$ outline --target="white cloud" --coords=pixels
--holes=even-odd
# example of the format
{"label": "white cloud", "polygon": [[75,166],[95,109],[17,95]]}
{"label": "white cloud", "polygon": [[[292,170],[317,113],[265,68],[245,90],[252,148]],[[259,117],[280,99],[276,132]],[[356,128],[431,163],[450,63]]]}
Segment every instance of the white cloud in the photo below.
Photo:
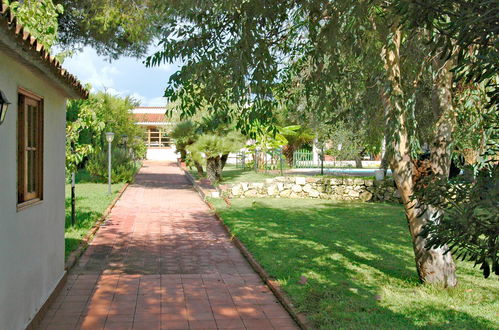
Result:
{"label": "white cloud", "polygon": [[166,63],[154,68],[146,68],[140,59],[128,58],[121,58],[110,63],[103,57],[99,56],[93,48],[86,47],[81,51],[65,61],[64,66],[69,72],[76,76],[83,84],[90,83],[92,87],[91,91],[94,92],[106,90],[110,94],[121,96],[121,97],[130,96],[139,101],[142,106],[164,106],[168,103],[165,98],[157,95],[163,95],[164,89],[163,85],[170,75],[178,69],[180,65],[177,63],[170,64]]}
{"label": "white cloud", "polygon": [[167,102],[166,98],[162,97],[155,97],[157,98],[146,99],[144,102],[143,106],[153,106],[162,107],[166,106]]}
{"label": "white cloud", "polygon": [[128,91],[117,91],[117,90],[113,88],[110,88],[106,89],[107,92],[113,95],[124,97],[129,96],[133,98],[135,100],[139,102],[140,106],[155,107],[162,107],[166,106],[167,102],[166,98],[162,97],[160,97],[148,98],[138,93],[134,92],[135,93],[131,93]]}
{"label": "white cloud", "polygon": [[162,97],[147,98],[140,94],[136,93],[133,93],[129,95],[136,100],[140,101],[140,106],[155,107],[162,107],[166,106],[167,102],[166,98]]}
{"label": "white cloud", "polygon": [[114,76],[118,75],[120,72],[116,67],[109,64],[104,64],[102,59],[99,57],[94,49],[86,47],[83,51],[66,60],[64,64],[68,71],[77,76],[80,81],[85,84],[90,83],[92,86],[92,91],[94,91],[115,86]]}

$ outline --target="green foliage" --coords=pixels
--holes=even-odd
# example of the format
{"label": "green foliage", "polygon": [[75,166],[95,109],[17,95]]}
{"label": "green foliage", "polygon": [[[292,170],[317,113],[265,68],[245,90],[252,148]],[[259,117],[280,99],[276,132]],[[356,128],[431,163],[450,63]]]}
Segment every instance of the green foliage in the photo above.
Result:
{"label": "green foliage", "polygon": [[78,48],[82,46],[91,46],[99,53],[113,59],[123,55],[128,56],[140,56],[145,54],[149,45],[154,42],[154,38],[160,31],[161,23],[168,14],[167,4],[160,0],[123,0],[117,1],[73,0],[52,0],[57,4],[64,6],[64,14],[59,17],[59,42],[65,48]]}
{"label": "green foliage", "polygon": [[426,225],[422,235],[428,238],[427,247],[439,247],[447,245],[456,257],[473,262],[478,265],[487,279],[491,272],[499,276],[499,214],[497,210],[497,201],[499,197],[499,171],[496,163],[491,172],[485,169],[479,172],[475,180],[471,182],[449,182],[448,180],[436,179],[430,176],[420,182],[420,187],[413,196],[425,204],[435,206],[446,211],[439,213]]}
{"label": "green foliage", "polygon": [[305,144],[309,144],[312,143],[314,139],[314,135],[311,129],[306,128],[300,125],[285,126],[287,127],[278,128],[279,133],[286,139],[288,146],[293,146],[296,150]]}
{"label": "green foliage", "polygon": [[202,152],[205,156],[207,177],[214,183],[222,180],[222,171],[225,165],[226,159],[229,153],[237,151],[244,146],[245,140],[239,133],[232,131],[225,136],[221,136],[213,134],[204,134],[198,137],[197,141],[186,148],[191,154],[190,159],[194,160],[199,159]]}
{"label": "green foliage", "polygon": [[[140,163],[134,160],[128,151],[120,148],[112,148],[112,168],[111,175],[112,183],[127,182],[132,182],[136,173],[137,173],[140,168]],[[98,182],[107,182],[108,178],[108,152],[101,151],[91,155],[86,166],[86,168],[92,176],[96,178]]]}
{"label": "green foliage", "polygon": [[176,148],[179,153],[180,151],[181,159],[185,161],[186,160],[187,152],[186,148],[197,140],[197,128],[194,122],[190,120],[185,121],[177,122],[171,131],[170,135],[175,141]]}
{"label": "green foliage", "polygon": [[[145,157],[146,149],[143,139],[144,130],[135,124],[129,111],[137,105],[130,97],[122,98],[102,92],[95,94],[91,94],[88,100],[71,100],[68,102],[66,115],[67,119],[66,134],[66,167],[67,173],[73,172],[84,164],[91,154],[100,154],[102,150],[107,150],[107,142],[105,139],[105,132],[111,131],[115,133],[115,138],[113,142],[113,149],[123,148],[124,144],[122,140],[123,135],[128,135],[127,149],[130,153],[130,161],[137,159],[141,159]],[[129,174],[121,179],[128,181]],[[120,171],[128,172],[127,168]],[[98,170],[93,172],[97,174]]]}
{"label": "green foliage", "polygon": [[100,139],[96,142],[101,150],[107,148],[107,142],[105,136],[105,132],[111,132],[115,133],[115,137],[113,141],[113,147],[123,146],[123,142],[122,138],[125,134],[128,138],[127,147],[136,159],[141,159],[145,157],[146,149],[144,142],[144,136],[145,132],[143,128],[135,124],[130,111],[138,105],[137,101],[128,96],[123,98],[118,96],[115,96],[105,92],[99,92],[90,97],[98,103],[95,109],[98,119],[105,123],[105,128],[101,135]]}
{"label": "green foliage", "polygon": [[99,140],[106,123],[99,120],[95,110],[99,103],[94,99],[89,100],[69,100],[67,104],[66,121],[66,172],[71,173],[75,172],[80,164],[91,154],[95,152],[98,146],[95,142]]}
{"label": "green foliage", "polygon": [[487,0],[451,0],[417,1],[404,0],[396,2],[396,10],[403,17],[405,25],[411,30],[422,28],[433,32],[430,39],[432,48],[435,54],[443,52],[440,56],[444,58],[454,56],[457,60],[454,70],[459,81],[473,84],[482,83],[488,87],[489,107],[496,107],[499,101],[498,84],[497,80],[498,74],[499,52],[497,32],[497,18],[499,14],[499,7],[496,2]]}
{"label": "green foliage", "polygon": [[2,0],[12,11],[18,20],[19,23],[39,41],[49,50],[55,45],[58,39],[58,16],[64,12],[64,7],[60,4],[54,4],[52,0],[30,0],[18,1]]}
{"label": "green foliage", "polygon": [[204,134],[200,136],[194,144],[190,145],[187,149],[192,152],[197,152],[206,154],[206,158],[211,158],[220,157],[226,154],[237,151],[244,146],[244,139],[241,135],[236,132],[232,132],[225,136],[220,136],[212,134]]}
{"label": "green foliage", "polygon": [[331,142],[331,147],[325,151],[325,153],[334,157],[338,160],[350,160],[358,158],[361,153],[365,151],[365,147],[362,140],[362,133],[359,134],[359,130],[355,131],[351,128],[348,127],[343,123],[340,122],[333,126],[332,125],[329,135],[329,139]]}

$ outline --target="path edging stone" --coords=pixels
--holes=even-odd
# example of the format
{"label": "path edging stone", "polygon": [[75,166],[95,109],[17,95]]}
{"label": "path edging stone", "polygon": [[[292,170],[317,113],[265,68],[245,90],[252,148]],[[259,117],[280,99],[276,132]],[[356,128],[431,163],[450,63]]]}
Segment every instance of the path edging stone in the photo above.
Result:
{"label": "path edging stone", "polygon": [[201,198],[212,211],[217,220],[221,223],[224,229],[228,234],[235,245],[246,259],[253,269],[274,294],[281,304],[300,327],[302,329],[311,329],[312,327],[304,314],[297,311],[288,295],[284,292],[278,283],[265,270],[241,241],[234,235],[217,212],[215,207],[206,198],[206,194],[189,172],[178,163],[179,168],[182,169],[188,180],[193,186],[200,196]]}

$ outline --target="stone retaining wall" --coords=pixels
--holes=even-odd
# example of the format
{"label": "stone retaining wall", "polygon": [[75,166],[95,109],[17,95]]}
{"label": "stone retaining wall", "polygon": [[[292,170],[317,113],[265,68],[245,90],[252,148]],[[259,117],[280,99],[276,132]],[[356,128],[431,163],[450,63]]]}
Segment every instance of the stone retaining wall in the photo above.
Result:
{"label": "stone retaining wall", "polygon": [[350,178],[282,177],[267,179],[263,182],[254,183],[244,182],[233,185],[223,186],[219,187],[223,196],[231,198],[273,197],[292,198],[315,198],[335,200],[367,201],[371,201],[375,202],[380,201],[399,202],[399,195],[391,179],[387,179],[382,181],[376,181],[372,179]]}

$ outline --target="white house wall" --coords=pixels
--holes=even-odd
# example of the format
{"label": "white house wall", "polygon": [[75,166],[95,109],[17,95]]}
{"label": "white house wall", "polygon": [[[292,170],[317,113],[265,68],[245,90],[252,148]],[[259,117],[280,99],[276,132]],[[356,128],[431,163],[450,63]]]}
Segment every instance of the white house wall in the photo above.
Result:
{"label": "white house wall", "polygon": [[[65,197],[64,183],[65,169],[65,97],[40,75],[33,73],[15,59],[4,53],[0,47],[0,88],[11,103],[5,121],[0,127],[0,329],[24,329],[52,292],[64,274],[64,239]],[[32,92],[44,97],[44,179],[43,200],[40,204],[32,206],[18,212],[16,207],[17,199],[17,113],[18,87],[22,87]]]}

